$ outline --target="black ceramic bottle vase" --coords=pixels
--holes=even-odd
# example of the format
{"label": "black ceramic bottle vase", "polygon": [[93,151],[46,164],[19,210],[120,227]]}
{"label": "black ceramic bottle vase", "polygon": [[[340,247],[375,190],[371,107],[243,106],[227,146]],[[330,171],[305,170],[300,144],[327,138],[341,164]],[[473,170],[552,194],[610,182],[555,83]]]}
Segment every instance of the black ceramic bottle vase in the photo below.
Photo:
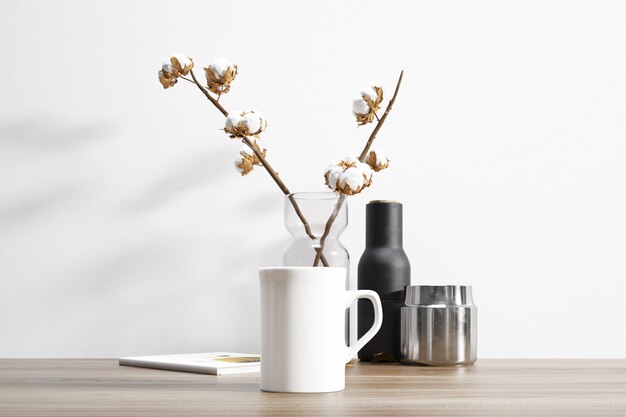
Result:
{"label": "black ceramic bottle vase", "polygon": [[[366,204],[366,246],[358,265],[358,288],[376,291],[381,298],[383,309],[383,322],[380,330],[373,339],[360,350],[358,356],[360,360],[369,361],[376,357],[382,360],[400,360],[400,313],[404,303],[404,297],[405,287],[410,285],[410,264],[408,258],[403,249],[403,233],[402,204],[394,201],[376,200]],[[358,333],[360,338],[370,328],[373,322],[373,308],[370,303],[358,301]]]}

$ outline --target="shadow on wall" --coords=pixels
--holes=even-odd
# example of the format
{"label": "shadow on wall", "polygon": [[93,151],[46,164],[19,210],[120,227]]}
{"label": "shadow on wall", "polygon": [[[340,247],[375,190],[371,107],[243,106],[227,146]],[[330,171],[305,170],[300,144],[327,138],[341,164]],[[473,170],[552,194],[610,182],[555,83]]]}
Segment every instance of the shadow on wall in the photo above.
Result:
{"label": "shadow on wall", "polygon": [[64,204],[78,197],[80,192],[77,188],[70,186],[61,186],[41,194],[35,195],[31,197],[20,199],[16,201],[6,201],[0,202],[0,223],[14,224],[26,222],[48,212],[51,209]]}
{"label": "shadow on wall", "polygon": [[124,205],[123,209],[129,213],[136,213],[155,209],[179,197],[190,190],[202,187],[209,191],[211,183],[222,181],[224,176],[231,173],[224,170],[222,166],[211,162],[217,160],[232,159],[232,151],[224,149],[205,153],[200,155],[196,155],[181,162],[167,174],[155,180],[143,190],[137,198]]}
{"label": "shadow on wall", "polygon": [[[243,215],[257,216],[264,215],[282,215],[284,202],[285,197],[277,189],[273,192],[267,194],[252,196],[246,203],[239,206],[238,209]],[[247,185],[243,184],[240,186],[244,187]]]}
{"label": "shadow on wall", "polygon": [[[19,191],[5,196],[0,200],[0,222],[7,224],[22,223],[36,218],[65,203],[78,199],[83,191],[77,182],[72,182],[55,175],[57,153],[88,147],[102,142],[117,130],[110,122],[102,121],[78,124],[63,124],[56,118],[36,117],[24,117],[0,126],[0,160],[4,157],[16,158],[20,172],[3,172],[3,181],[13,181],[14,190]],[[53,167],[47,166],[48,161]]]}
{"label": "shadow on wall", "polygon": [[[51,158],[49,163],[53,164],[58,153],[82,148],[101,143],[118,131],[113,123],[101,121],[81,124],[64,124],[57,119],[47,118],[21,118],[0,127],[0,159],[9,150],[20,151],[21,164],[27,174],[41,170],[45,170],[46,158]],[[175,200],[190,190],[204,187],[209,190],[211,183],[223,181],[225,176],[230,173],[211,161],[232,159],[232,150],[221,149],[217,151],[210,151],[176,162],[176,165],[165,170],[165,174],[144,186],[120,208],[122,214],[133,214],[156,209]],[[48,209],[66,202],[80,198],[82,192],[88,191],[79,187],[79,181],[71,182],[54,177],[55,172],[49,172],[40,188],[46,187],[45,191],[28,195],[20,194],[3,198],[0,202],[0,220],[7,222],[24,221],[44,212]],[[44,166],[28,168],[33,165],[30,155],[42,160]],[[31,181],[32,188],[38,188],[36,183],[32,184],[34,176],[29,175],[14,181]],[[96,184],[90,184],[88,198],[98,192]],[[113,197],[114,201],[124,201],[124,196]],[[51,185],[50,180],[58,182]]]}
{"label": "shadow on wall", "polygon": [[[65,307],[53,309],[53,325],[35,309],[26,315],[23,327],[31,329],[24,336],[33,346],[37,345],[36,333],[44,340],[55,341],[59,350],[83,349],[82,354],[110,354],[112,349],[126,349],[125,343],[133,344],[133,331],[157,322],[147,311],[165,320],[171,328],[185,329],[184,322],[166,316],[172,314],[198,322],[198,326],[223,330],[220,326],[244,327],[253,308],[239,312],[226,295],[243,292],[242,297],[252,303],[257,299],[256,259],[269,259],[269,263],[278,264],[290,239],[285,229],[280,241],[265,239],[262,254],[256,245],[225,244],[221,236],[183,235],[174,228],[151,228],[152,217],[142,216],[148,211],[156,211],[198,190],[207,193],[239,179],[236,172],[224,169],[213,161],[232,160],[233,150],[207,146],[207,151],[184,158],[172,158],[171,164],[149,178],[138,178],[138,189],[130,196],[107,185],[108,175],[115,168],[96,156],[98,147],[120,137],[120,126],[102,121],[75,125],[60,118],[23,118],[0,126],[0,174],[8,187],[0,191],[0,225],[11,225],[11,232],[0,236],[0,242],[21,251],[19,244],[24,238],[37,239],[37,235],[59,230],[78,238],[69,241],[82,241],[82,248],[70,245],[52,246],[52,239],[42,239],[36,249],[56,254],[31,268],[20,268],[24,263],[32,261],[37,253],[7,259],[12,270],[20,271],[15,281],[29,282],[42,289],[32,301],[39,306],[53,306],[61,298]],[[281,216],[283,198],[276,189],[273,193],[245,194],[245,202],[235,207],[233,215],[245,217]],[[19,314],[23,284],[15,284],[16,298],[5,306]],[[121,324],[128,332],[128,339],[110,340],[111,334],[120,336],[112,323]],[[253,347],[257,344],[256,333],[243,335],[237,343]],[[58,338],[62,332],[86,334],[82,341]],[[227,323],[216,323],[211,318],[226,311],[233,315]],[[105,331],[101,336],[92,330],[102,325]],[[64,166],[63,161],[76,160],[76,165]],[[154,328],[155,338],[167,338]],[[89,175],[76,177],[88,169]],[[253,259],[251,264],[240,259]],[[250,184],[236,184],[245,188]]]}
{"label": "shadow on wall", "polygon": [[110,122],[100,121],[93,123],[88,123],[68,125],[62,125],[58,121],[47,118],[21,118],[0,127],[0,146],[17,146],[39,152],[48,151],[65,151],[70,148],[89,145],[104,139],[116,130]]}

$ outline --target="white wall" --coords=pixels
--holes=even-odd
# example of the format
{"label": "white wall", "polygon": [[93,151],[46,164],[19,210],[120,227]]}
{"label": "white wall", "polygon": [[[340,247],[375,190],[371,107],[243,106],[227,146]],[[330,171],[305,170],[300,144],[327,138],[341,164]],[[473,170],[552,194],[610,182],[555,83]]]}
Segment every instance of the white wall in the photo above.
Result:
{"label": "white wall", "polygon": [[479,308],[479,352],[482,357],[613,357],[626,355],[624,292],[626,287],[626,5],[623,1],[521,1],[427,2],[164,2],[54,2],[4,1],[0,23],[0,356],[110,356],[224,349],[250,351],[259,350],[257,266],[276,264],[289,240],[282,223],[282,195],[261,169],[242,179],[231,164],[240,146],[218,131],[224,120],[195,89],[183,82],[164,92],[155,77],[162,59],[179,50],[193,57],[199,67],[222,55],[239,64],[240,74],[223,103],[229,108],[259,107],[271,122],[265,136],[269,157],[293,190],[322,190],[320,171],[331,159],[359,151],[372,127],[356,128],[350,112],[352,97],[366,81],[380,80],[390,93],[400,69],[406,69],[405,80],[395,108],[377,142],[392,157],[392,168],[376,176],[374,186],[350,201],[350,225],[343,239],[356,265],[364,244],[364,205],[369,199],[392,198],[405,202],[405,247],[413,266],[413,283],[472,283]]}

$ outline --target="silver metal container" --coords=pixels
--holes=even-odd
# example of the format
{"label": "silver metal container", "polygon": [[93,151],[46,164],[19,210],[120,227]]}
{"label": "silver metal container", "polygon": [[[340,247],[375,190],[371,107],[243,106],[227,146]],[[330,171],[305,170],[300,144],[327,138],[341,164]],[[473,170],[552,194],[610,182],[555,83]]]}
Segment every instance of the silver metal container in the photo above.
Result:
{"label": "silver metal container", "polygon": [[472,295],[472,287],[455,285],[433,286],[416,285],[406,287],[405,306],[401,308],[401,362],[407,364],[417,364],[439,366],[456,366],[473,364],[477,358],[477,309],[473,302]]}

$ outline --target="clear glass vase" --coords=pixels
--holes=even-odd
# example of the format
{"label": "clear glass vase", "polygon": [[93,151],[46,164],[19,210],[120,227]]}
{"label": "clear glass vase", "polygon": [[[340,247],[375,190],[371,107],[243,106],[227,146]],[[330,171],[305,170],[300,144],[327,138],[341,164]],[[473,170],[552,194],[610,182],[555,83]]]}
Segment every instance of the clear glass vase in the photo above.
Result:
{"label": "clear glass vase", "polygon": [[[321,266],[344,267],[349,272],[349,254],[338,238],[348,224],[347,202],[335,193],[329,192],[303,192],[287,195],[285,201],[285,223],[286,227],[294,239],[284,253],[284,266]],[[317,255],[320,248],[320,240],[324,233],[329,218],[337,209],[336,216],[325,241],[322,256]],[[316,264],[316,255],[320,258]]]}
{"label": "clear glass vase", "polygon": [[[285,266],[318,266],[343,267],[346,271],[345,289],[350,291],[350,274],[349,253],[340,241],[339,237],[348,224],[348,211],[346,198],[331,192],[303,192],[287,195],[285,201],[285,226],[293,237],[293,241],[285,251],[283,261]],[[356,315],[353,307],[346,311],[346,346],[356,343]],[[321,239],[331,216],[335,216],[324,242],[324,247],[320,255]]]}

